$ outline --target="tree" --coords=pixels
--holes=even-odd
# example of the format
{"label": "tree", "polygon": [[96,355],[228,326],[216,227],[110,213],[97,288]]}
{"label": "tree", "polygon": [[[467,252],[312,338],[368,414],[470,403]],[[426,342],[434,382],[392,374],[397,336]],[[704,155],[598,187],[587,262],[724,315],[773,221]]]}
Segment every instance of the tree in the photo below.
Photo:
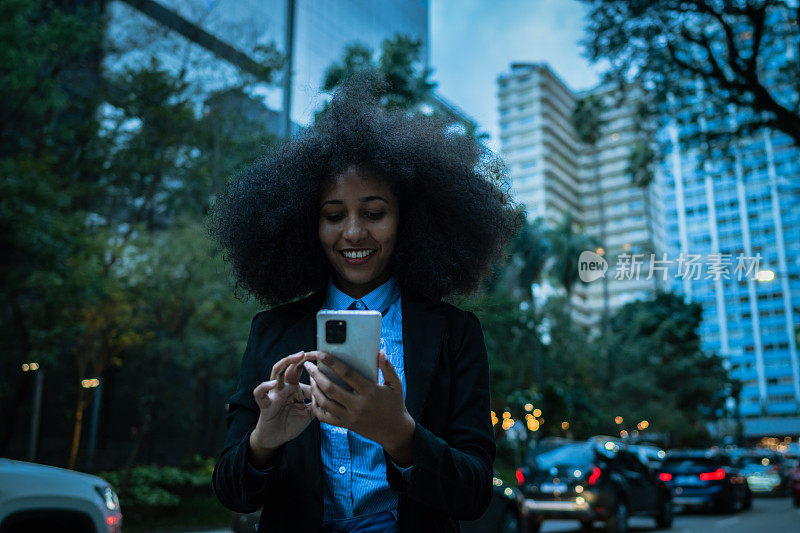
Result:
{"label": "tree", "polygon": [[432,71],[427,67],[420,69],[422,41],[398,33],[391,39],[384,40],[380,56],[376,62],[373,58],[373,51],[361,44],[355,43],[346,47],[344,57],[341,62],[333,64],[326,70],[322,86],[323,91],[332,91],[353,75],[368,70],[375,71],[385,83],[385,87],[378,96],[386,107],[406,110],[413,109],[419,104],[428,100],[436,84],[428,80]]}
{"label": "tree", "polygon": [[705,423],[715,419],[725,400],[725,391],[732,387],[719,355],[703,351],[698,330],[702,320],[702,306],[697,303],[685,303],[680,296],[670,293],[660,292],[647,300],[630,302],[617,311],[612,320],[612,336],[609,348],[615,355],[618,366],[616,374],[610,377],[604,398],[608,419],[619,414],[626,420],[648,420],[651,431],[671,434],[672,445],[687,445],[702,446],[709,443]]}
{"label": "tree", "polygon": [[[170,414],[185,417],[183,441],[210,454],[208,405],[223,405],[218,395],[230,386],[249,316],[254,309],[233,299],[233,281],[224,274],[221,257],[203,234],[201,216],[228,176],[269,145],[272,138],[264,130],[263,105],[246,96],[246,86],[229,87],[207,97],[202,116],[195,111],[203,101],[189,101],[197,92],[183,78],[152,59],[121,72],[102,71],[104,20],[101,10],[52,7],[50,2],[13,0],[0,4],[0,58],[13,68],[0,69],[0,248],[5,263],[0,276],[0,373],[0,402],[19,407],[5,411],[0,453],[7,456],[15,419],[26,410],[24,379],[20,379],[20,364],[34,360],[47,370],[48,381],[42,403],[51,423],[43,427],[42,437],[50,439],[63,432],[69,467],[77,465],[88,397],[79,380],[91,377],[128,380],[104,390],[103,410],[128,408],[141,393],[139,378],[166,375],[167,370],[198,377],[189,387],[170,389],[151,383],[155,395],[176,394],[185,410]],[[166,455],[177,456],[173,440]],[[60,462],[63,458],[47,457],[47,462]]]}
{"label": "tree", "polygon": [[[599,240],[602,247],[607,247],[606,238],[606,225],[605,210],[601,185],[599,150],[597,145],[601,135],[603,126],[603,115],[605,107],[602,96],[591,94],[578,100],[571,116],[571,123],[581,142],[591,150],[595,193],[597,200],[597,207],[600,227]],[[610,317],[608,279],[604,275],[602,279],[603,301],[603,314],[602,319],[603,333],[608,334]]]}
{"label": "tree", "polygon": [[594,248],[594,242],[581,233],[576,232],[576,224],[571,214],[567,213],[559,224],[555,227],[546,231],[546,235],[550,246],[552,262],[548,270],[549,275],[557,281],[565,290],[567,297],[567,301],[571,301],[575,283],[580,281],[578,270],[578,258],[582,251]]}
{"label": "tree", "polygon": [[785,0],[666,0],[655,2],[636,0],[583,0],[589,7],[584,44],[591,60],[609,62],[607,78],[623,84],[634,83],[643,88],[656,104],[663,104],[672,95],[680,102],[683,97],[702,91],[701,104],[709,117],[727,117],[729,106],[749,111],[732,132],[727,120],[710,120],[708,129],[698,134],[707,138],[746,134],[763,127],[781,131],[792,138],[795,145],[800,146],[800,11],[796,2]]}

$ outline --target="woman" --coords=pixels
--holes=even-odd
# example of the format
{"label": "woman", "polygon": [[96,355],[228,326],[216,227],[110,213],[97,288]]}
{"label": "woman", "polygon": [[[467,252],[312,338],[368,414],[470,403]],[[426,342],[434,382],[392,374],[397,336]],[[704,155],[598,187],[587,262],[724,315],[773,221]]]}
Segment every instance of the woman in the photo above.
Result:
{"label": "woman", "polygon": [[[324,118],[307,133],[283,144],[273,155],[258,162],[232,182],[216,206],[214,230],[232,262],[240,284],[274,307],[254,317],[235,393],[229,402],[227,440],[212,479],[219,501],[236,512],[252,512],[263,507],[258,531],[458,531],[457,521],[479,518],[490,502],[495,448],[489,414],[489,370],[481,329],[476,317],[441,301],[444,296],[472,291],[499,257],[515,230],[515,212],[508,193],[498,186],[502,166],[490,163],[479,145],[466,136],[451,133],[430,118],[383,111],[377,102],[375,82],[363,75],[336,93]],[[328,354],[315,351],[315,314],[320,309],[368,308],[382,311],[379,383],[371,383]],[[323,360],[354,389],[351,393],[327,379],[314,364]]]}

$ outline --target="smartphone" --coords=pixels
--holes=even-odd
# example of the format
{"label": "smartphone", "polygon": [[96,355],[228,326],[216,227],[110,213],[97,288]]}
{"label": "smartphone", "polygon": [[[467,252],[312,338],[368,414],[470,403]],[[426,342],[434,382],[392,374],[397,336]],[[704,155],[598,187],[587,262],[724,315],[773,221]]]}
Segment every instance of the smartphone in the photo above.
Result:
{"label": "smartphone", "polygon": [[[381,313],[377,311],[343,310],[344,311],[322,310],[317,313],[317,349],[329,353],[352,368],[371,382],[377,383],[378,371],[378,358],[380,347]],[[351,387],[331,369],[320,361],[317,366],[330,379],[347,390],[352,391]]]}

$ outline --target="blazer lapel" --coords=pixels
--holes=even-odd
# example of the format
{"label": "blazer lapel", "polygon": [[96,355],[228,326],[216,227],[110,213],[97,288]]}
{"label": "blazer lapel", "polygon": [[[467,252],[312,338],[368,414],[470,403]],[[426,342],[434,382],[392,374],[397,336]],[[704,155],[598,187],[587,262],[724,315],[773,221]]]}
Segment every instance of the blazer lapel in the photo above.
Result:
{"label": "blazer lapel", "polygon": [[439,358],[444,328],[444,319],[440,314],[430,311],[429,304],[413,297],[402,295],[402,330],[404,361],[404,370],[406,381],[406,406],[410,415],[417,420],[423,413],[436,366]]}

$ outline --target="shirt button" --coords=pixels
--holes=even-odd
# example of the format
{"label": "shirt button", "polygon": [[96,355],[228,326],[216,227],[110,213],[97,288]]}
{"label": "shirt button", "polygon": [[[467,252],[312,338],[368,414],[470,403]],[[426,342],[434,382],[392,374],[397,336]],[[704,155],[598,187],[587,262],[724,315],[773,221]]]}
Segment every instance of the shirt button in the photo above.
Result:
{"label": "shirt button", "polygon": [[357,309],[361,310],[365,309],[365,304],[361,301],[359,300],[355,302],[355,305]]}
{"label": "shirt button", "polygon": [[339,471],[340,474],[344,474],[346,472],[346,468],[343,466],[341,466],[338,471]]}

